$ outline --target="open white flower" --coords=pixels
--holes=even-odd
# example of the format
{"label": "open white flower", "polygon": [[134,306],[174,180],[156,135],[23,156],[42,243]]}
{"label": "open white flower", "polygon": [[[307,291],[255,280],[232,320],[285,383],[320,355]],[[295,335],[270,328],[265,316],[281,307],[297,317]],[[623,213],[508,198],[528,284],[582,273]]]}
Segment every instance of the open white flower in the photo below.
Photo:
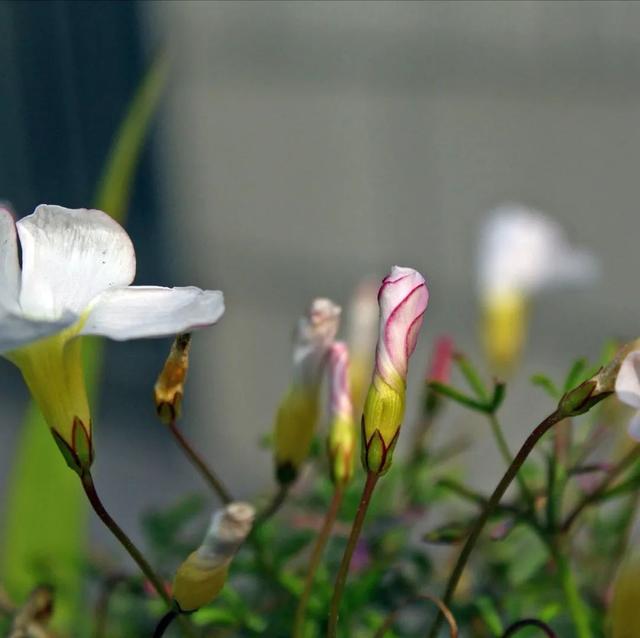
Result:
{"label": "open white flower", "polygon": [[518,357],[526,334],[527,301],[541,290],[545,289],[588,284],[598,276],[599,266],[595,256],[587,250],[573,246],[569,241],[562,227],[553,219],[543,213],[520,204],[509,203],[498,207],[489,214],[480,231],[477,271],[478,275],[478,288],[484,314],[484,341],[489,358],[497,368],[508,368]]}
{"label": "open white flower", "polygon": [[[135,276],[136,263],[133,245],[124,229],[106,214],[98,210],[78,209],[73,210],[51,205],[40,205],[34,213],[15,223],[9,211],[0,207],[0,354],[17,365],[70,465],[87,466],[92,461],[91,422],[80,356],[80,335],[100,335],[119,340],[147,337],[167,336],[215,323],[224,312],[223,295],[218,291],[203,291],[195,287],[169,288],[150,286],[130,286]],[[22,268],[18,260],[18,236],[20,241]]]}
{"label": "open white flower", "polygon": [[620,401],[629,406],[636,409],[636,413],[631,419],[628,430],[630,435],[635,439],[640,441],[640,351],[635,351],[631,352],[626,356],[621,365],[616,379],[615,388],[616,395]]}

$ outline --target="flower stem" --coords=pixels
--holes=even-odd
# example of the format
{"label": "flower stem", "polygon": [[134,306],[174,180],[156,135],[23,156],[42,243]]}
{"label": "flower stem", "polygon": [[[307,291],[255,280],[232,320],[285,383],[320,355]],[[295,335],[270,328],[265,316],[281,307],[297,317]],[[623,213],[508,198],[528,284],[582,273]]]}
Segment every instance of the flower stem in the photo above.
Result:
{"label": "flower stem", "polygon": [[299,638],[303,637],[304,622],[306,610],[311,593],[316,572],[321,560],[325,546],[328,540],[339,510],[342,501],[343,493],[343,487],[336,484],[332,499],[327,512],[321,529],[317,537],[309,562],[308,572],[306,577],[304,590],[297,607],[294,625],[293,638]]}
{"label": "flower stem", "polygon": [[158,623],[154,631],[152,638],[161,638],[164,636],[165,632],[176,617],[178,617],[179,613],[176,609],[172,609],[163,616]]}
{"label": "flower stem", "polygon": [[191,462],[222,501],[225,505],[230,503],[234,500],[230,493],[223,483],[207,465],[201,457],[184,436],[177,426],[175,420],[172,420],[168,426],[174,438]]}
{"label": "flower stem", "polygon": [[97,493],[91,474],[89,470],[85,470],[80,475],[83,488],[95,512],[102,521],[119,541],[138,565],[146,577],[151,583],[159,595],[169,607],[172,607],[172,602],[164,587],[163,582],[151,567],[142,554],[109,514],[105,508]]}
{"label": "flower stem", "polygon": [[254,523],[251,534],[252,536],[257,528],[263,524],[277,512],[284,503],[288,495],[289,489],[289,485],[281,485],[273,497],[269,504],[261,511],[257,514]]}
{"label": "flower stem", "polygon": [[581,598],[575,579],[568,560],[562,548],[556,547],[554,552],[554,556],[557,565],[562,586],[565,596],[566,602],[576,630],[578,638],[592,638],[587,609]]}
{"label": "flower stem", "polygon": [[[513,461],[513,457],[506,440],[500,424],[494,412],[488,415],[491,428],[499,450],[507,467],[511,465]],[[520,491],[531,509],[534,510],[534,499],[521,473],[518,471],[515,477],[518,483]]]}
{"label": "flower stem", "polygon": [[367,476],[363,491],[354,520],[349,538],[344,552],[335,583],[333,596],[331,601],[328,624],[327,638],[335,638],[337,634],[338,619],[341,600],[345,586],[351,560],[359,537],[361,532],[371,498],[379,477],[377,473],[369,472]]}
{"label": "flower stem", "polygon": [[[516,476],[521,467],[542,436],[554,426],[563,416],[560,411],[556,410],[539,424],[528,437],[496,487],[476,522],[466,541],[450,576],[443,598],[443,603],[449,607],[459,581],[467,562],[484,527],[491,514],[495,510],[504,494]],[[432,625],[429,638],[435,638],[437,634],[443,618],[441,613],[438,613]]]}

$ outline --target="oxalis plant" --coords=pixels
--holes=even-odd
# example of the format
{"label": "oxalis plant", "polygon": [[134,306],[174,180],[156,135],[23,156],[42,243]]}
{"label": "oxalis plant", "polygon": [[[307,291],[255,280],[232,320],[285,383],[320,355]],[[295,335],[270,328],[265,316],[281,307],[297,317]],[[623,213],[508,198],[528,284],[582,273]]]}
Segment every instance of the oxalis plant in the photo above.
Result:
{"label": "oxalis plant", "polygon": [[[507,398],[507,384],[495,377],[490,383],[449,337],[437,339],[420,400],[419,420],[404,426],[409,365],[430,299],[425,279],[416,269],[394,266],[375,292],[365,284],[352,305],[350,337],[338,340],[342,308],[327,298],[316,298],[298,321],[293,342],[291,379],[275,413],[273,431],[265,445],[273,450],[275,487],[270,497],[242,503],[179,427],[193,332],[214,325],[225,313],[222,292],[189,287],[131,286],[135,273],[135,249],[123,228],[103,211],[43,205],[16,223],[10,211],[0,208],[0,352],[18,367],[70,471],[75,474],[92,509],[133,559],[124,571],[86,556],[86,592],[77,627],[89,626],[93,636],[318,636],[545,636],[636,638],[640,635],[640,560],[629,548],[640,480],[640,447],[617,425],[626,419],[621,403],[640,410],[640,340],[607,350],[603,362],[591,369],[583,359],[573,364],[560,382],[536,374],[531,391],[548,393],[556,406],[532,428],[519,450],[512,452],[503,431],[499,410]],[[90,404],[85,388],[80,346],[86,334],[122,339],[174,336],[174,342],[154,387],[156,415],[220,503],[204,533],[198,529],[208,500],[190,496],[169,510],[146,513],[143,518],[149,557],[136,546],[100,497],[91,471],[96,460]],[[486,418],[505,469],[492,492],[482,492],[454,467],[467,444],[459,439],[444,447],[435,444],[437,430],[444,425],[449,402]],[[526,289],[512,285],[486,297],[485,342],[490,360],[505,371],[516,360],[523,341]],[[13,636],[84,635],[78,628],[51,629],[57,593],[44,581],[24,600],[0,597],[5,634]],[[406,453],[395,452],[402,430],[408,429]],[[631,418],[630,434],[639,436],[640,412]],[[317,430],[322,421],[328,426],[324,442]],[[433,513],[441,523],[425,529]],[[465,385],[452,384],[454,372]]]}

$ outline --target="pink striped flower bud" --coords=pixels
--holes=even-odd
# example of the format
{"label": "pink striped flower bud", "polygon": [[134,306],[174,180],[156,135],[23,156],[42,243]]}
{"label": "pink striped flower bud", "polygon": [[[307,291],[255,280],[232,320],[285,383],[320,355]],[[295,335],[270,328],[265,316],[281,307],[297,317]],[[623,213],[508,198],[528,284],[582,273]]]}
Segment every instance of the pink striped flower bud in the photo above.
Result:
{"label": "pink striped flower bud", "polygon": [[355,431],[353,417],[353,410],[349,378],[349,353],[345,342],[335,342],[331,348],[328,361],[328,373],[330,390],[329,399],[330,424],[328,442],[328,451],[330,462],[332,481],[343,485],[349,481],[353,474],[353,463],[355,444]]}
{"label": "pink striped flower bud", "polygon": [[378,294],[380,313],[379,336],[376,352],[376,365],[365,404],[362,422],[363,445],[362,458],[365,469],[382,475],[390,466],[392,453],[396,443],[405,408],[406,381],[409,357],[413,353],[428,301],[428,290],[423,276],[413,269],[395,266],[384,280]]}

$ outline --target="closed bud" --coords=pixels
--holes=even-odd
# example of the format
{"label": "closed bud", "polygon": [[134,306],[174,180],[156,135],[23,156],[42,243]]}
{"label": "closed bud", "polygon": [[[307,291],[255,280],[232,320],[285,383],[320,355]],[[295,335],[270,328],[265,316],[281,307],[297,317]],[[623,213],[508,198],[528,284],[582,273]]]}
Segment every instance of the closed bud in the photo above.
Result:
{"label": "closed bud", "polygon": [[347,345],[342,342],[335,342],[332,347],[329,355],[328,372],[330,392],[330,404],[329,408],[330,422],[328,441],[328,452],[332,479],[335,484],[344,485],[353,477],[354,455],[356,441],[349,378],[349,355]]}
{"label": "closed bud", "polygon": [[180,418],[181,412],[181,406],[184,393],[184,389],[189,363],[189,355],[191,336],[188,332],[176,336],[167,359],[154,387],[154,394],[157,414],[160,420],[167,425]]}
{"label": "closed bud", "polygon": [[255,514],[254,507],[247,503],[235,502],[218,511],[214,515],[204,540],[200,547],[195,551],[181,564],[176,573],[173,586],[173,597],[182,612],[194,611],[214,600],[225,584],[230,563],[251,530]]}
{"label": "closed bud", "polygon": [[323,373],[329,350],[334,340],[338,327],[341,308],[328,299],[315,299],[306,316],[300,319],[296,333],[293,354],[293,367],[292,382],[277,411],[274,438],[276,477],[281,484],[287,484],[294,481],[301,465],[308,455],[319,414],[319,392]]}
{"label": "closed bud", "polygon": [[487,296],[483,301],[482,314],[482,338],[485,351],[488,359],[494,369],[503,373],[509,370],[519,360],[526,336],[527,312],[526,298],[519,290],[501,292]]}
{"label": "closed bud", "polygon": [[388,470],[403,418],[405,405],[406,381],[409,357],[413,353],[428,301],[428,292],[424,278],[416,270],[395,266],[383,282],[378,294],[380,312],[379,335],[376,351],[376,362],[372,381],[366,398],[362,420],[362,459],[365,470],[381,475]]}

